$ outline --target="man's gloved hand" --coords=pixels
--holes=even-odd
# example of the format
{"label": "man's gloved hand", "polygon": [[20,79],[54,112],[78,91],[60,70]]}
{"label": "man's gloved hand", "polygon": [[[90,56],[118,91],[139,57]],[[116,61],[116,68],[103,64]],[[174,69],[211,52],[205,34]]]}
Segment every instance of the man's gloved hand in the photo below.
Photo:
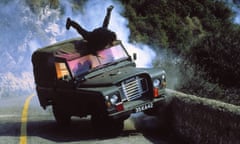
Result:
{"label": "man's gloved hand", "polygon": [[110,11],[115,7],[112,5],[110,5],[107,9],[108,12],[112,12]]}

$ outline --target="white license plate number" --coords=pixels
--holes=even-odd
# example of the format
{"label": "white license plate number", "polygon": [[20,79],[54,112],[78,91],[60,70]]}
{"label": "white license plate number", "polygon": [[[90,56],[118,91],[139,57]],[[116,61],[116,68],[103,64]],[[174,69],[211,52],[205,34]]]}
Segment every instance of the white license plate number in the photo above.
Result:
{"label": "white license plate number", "polygon": [[145,104],[135,108],[136,113],[137,112],[141,112],[146,110],[149,109],[153,108],[153,103],[149,103]]}

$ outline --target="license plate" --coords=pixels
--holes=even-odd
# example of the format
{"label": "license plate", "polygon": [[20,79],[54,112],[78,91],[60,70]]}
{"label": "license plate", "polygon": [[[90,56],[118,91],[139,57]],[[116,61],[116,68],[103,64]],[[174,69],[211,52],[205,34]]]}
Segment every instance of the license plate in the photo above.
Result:
{"label": "license plate", "polygon": [[146,110],[149,109],[153,108],[153,103],[149,103],[145,104],[135,108],[136,113],[137,112],[141,112]]}

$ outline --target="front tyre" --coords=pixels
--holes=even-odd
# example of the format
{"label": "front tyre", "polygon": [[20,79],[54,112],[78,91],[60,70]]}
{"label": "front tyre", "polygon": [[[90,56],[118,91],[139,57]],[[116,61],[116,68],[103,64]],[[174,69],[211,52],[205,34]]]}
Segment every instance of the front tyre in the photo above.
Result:
{"label": "front tyre", "polygon": [[65,112],[58,107],[56,106],[58,105],[53,105],[53,112],[55,119],[60,126],[65,126],[69,125],[71,121],[71,117]]}

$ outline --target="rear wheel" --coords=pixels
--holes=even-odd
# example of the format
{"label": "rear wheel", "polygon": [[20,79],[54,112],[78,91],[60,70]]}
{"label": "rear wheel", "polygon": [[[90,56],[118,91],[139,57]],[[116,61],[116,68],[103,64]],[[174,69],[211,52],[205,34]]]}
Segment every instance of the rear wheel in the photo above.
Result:
{"label": "rear wheel", "polygon": [[93,126],[95,131],[98,136],[115,136],[119,135],[122,131],[124,126],[124,120],[121,119],[117,120],[112,119],[106,116],[97,115],[93,115],[91,119],[92,123]]}
{"label": "rear wheel", "polygon": [[65,111],[60,109],[60,108],[57,107],[57,105],[53,105],[53,112],[55,119],[59,125],[64,126],[69,125],[71,121],[71,119],[70,115],[68,115]]}

